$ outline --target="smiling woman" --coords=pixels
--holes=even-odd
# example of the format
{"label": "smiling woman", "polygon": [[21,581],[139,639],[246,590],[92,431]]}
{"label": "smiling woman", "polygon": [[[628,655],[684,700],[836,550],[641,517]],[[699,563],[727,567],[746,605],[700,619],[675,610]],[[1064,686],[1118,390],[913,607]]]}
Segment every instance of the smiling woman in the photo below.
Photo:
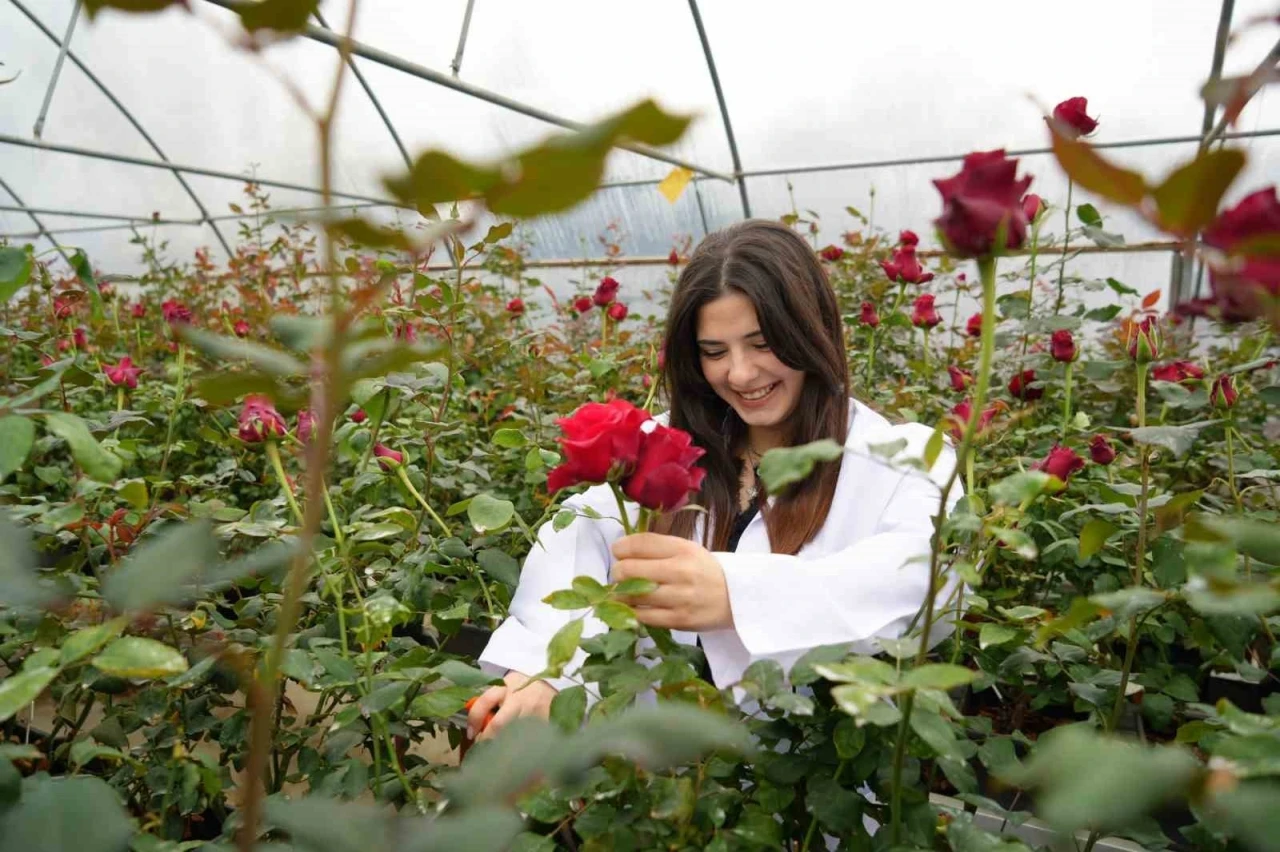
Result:
{"label": "smiling woman", "polygon": [[[898,467],[872,454],[871,446],[899,444],[901,457],[923,457],[932,430],[920,424],[893,425],[850,395],[839,308],[825,272],[804,240],[783,225],[752,219],[711,235],[694,251],[673,292],[666,323],[663,383],[670,405],[656,429],[690,436],[705,474],[692,479],[693,499],[706,513],[678,511],[658,515],[648,530],[630,535],[638,507],[624,504],[607,479],[621,474],[635,453],[611,453],[608,474],[571,480],[601,483],[564,502],[581,516],[565,529],[546,524],[526,563],[507,618],[479,659],[504,677],[507,685],[491,688],[471,707],[471,729],[490,737],[518,715],[548,715],[556,692],[578,682],[580,676],[528,681],[546,668],[552,639],[575,615],[546,601],[584,575],[601,584],[652,581],[649,591],[626,597],[639,622],[671,631],[673,640],[703,648],[708,665],[702,676],[722,689],[738,683],[752,664],[766,659],[789,669],[804,652],[829,644],[874,654],[880,639],[901,637],[928,596],[930,542],[939,489],[954,467],[954,452],[943,447],[928,473]],[[842,457],[817,464],[810,475],[773,495],[755,479],[754,467],[763,453],[827,439],[845,447]],[[564,421],[563,447],[570,460],[582,449],[642,431],[637,423],[580,434],[584,411]],[[587,637],[604,633],[605,624],[588,615],[580,632]],[[577,672],[587,655],[578,650],[566,671]],[[948,509],[962,495],[955,489],[948,498]]]}

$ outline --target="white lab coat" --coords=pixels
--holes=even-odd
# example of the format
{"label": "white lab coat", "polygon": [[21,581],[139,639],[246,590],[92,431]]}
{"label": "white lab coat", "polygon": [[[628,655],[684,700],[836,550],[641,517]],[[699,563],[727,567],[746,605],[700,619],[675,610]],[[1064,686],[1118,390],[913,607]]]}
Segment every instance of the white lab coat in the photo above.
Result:
{"label": "white lab coat", "polygon": [[[737,682],[751,663],[771,658],[787,671],[804,652],[822,645],[847,644],[852,652],[876,653],[878,638],[899,638],[927,597],[930,542],[941,488],[954,467],[955,453],[948,443],[929,472],[888,462],[868,448],[905,439],[907,444],[894,459],[921,459],[933,430],[921,424],[894,425],[860,402],[850,399],[850,432],[831,509],[821,531],[794,556],[770,553],[765,523],[758,513],[743,533],[736,552],[715,552],[725,574],[734,628],[701,632],[672,631],[674,640],[692,644],[700,637],[716,686],[723,689]],[[583,612],[556,610],[541,601],[553,591],[569,588],[574,576],[585,575],[610,583],[611,544],[623,535],[615,499],[608,485],[597,485],[564,504],[580,511],[588,505],[606,519],[578,518],[560,532],[547,523],[527,558],[506,620],[495,631],[479,660],[483,668],[498,675],[512,669],[532,676],[545,668],[548,642],[558,629]],[[604,624],[588,616],[583,635],[605,632]],[[564,671],[571,676],[587,657],[581,650]],[[580,681],[572,676],[548,681],[559,690]],[[949,496],[948,510],[962,494],[958,481]],[[949,631],[945,625],[930,638],[937,642]],[[950,583],[938,594],[939,605],[948,598]],[[637,506],[627,504],[633,521]],[[701,521],[694,540],[701,541]]]}

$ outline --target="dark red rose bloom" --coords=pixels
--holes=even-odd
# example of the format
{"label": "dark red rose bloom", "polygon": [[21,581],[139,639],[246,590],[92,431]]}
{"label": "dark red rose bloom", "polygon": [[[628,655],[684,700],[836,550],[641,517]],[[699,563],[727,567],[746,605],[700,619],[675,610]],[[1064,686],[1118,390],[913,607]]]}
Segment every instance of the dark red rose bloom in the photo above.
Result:
{"label": "dark red rose bloom", "polygon": [[236,335],[241,338],[245,338],[250,334],[251,328],[248,322],[240,318],[233,326],[233,330]]}
{"label": "dark red rose bloom", "polygon": [[162,314],[165,321],[170,324],[183,324],[192,322],[192,314],[189,308],[183,304],[175,300],[168,300],[162,303]]}
{"label": "dark red rose bloom", "polygon": [[592,297],[593,304],[602,308],[607,306],[614,301],[620,285],[616,280],[611,277],[605,277],[601,281]]}
{"label": "dark red rose bloom", "polygon": [[615,302],[607,308],[607,316],[616,322],[620,322],[624,320],[628,314],[628,307],[624,304],[620,302]]}
{"label": "dark red rose bloom", "polygon": [[[972,404],[971,400],[966,399],[951,408],[950,419],[952,421],[951,434],[957,441],[962,441],[964,429],[972,413]],[[979,437],[987,431],[999,409],[997,404],[989,407],[980,414],[976,428],[977,431],[975,437]]]}
{"label": "dark red rose bloom", "polygon": [[819,252],[820,257],[825,261],[832,262],[840,261],[844,254],[844,250],[838,246],[832,245],[828,245]]}
{"label": "dark red rose bloom", "polygon": [[1053,359],[1060,362],[1069,363],[1076,359],[1078,351],[1071,332],[1066,329],[1060,329],[1053,332],[1051,337],[1050,350]]}
{"label": "dark red rose bloom", "polygon": [[86,329],[82,327],[78,327],[73,330],[73,342],[75,347],[80,350],[84,350],[88,347]]}
{"label": "dark red rose bloom", "polygon": [[1162,340],[1160,329],[1156,318],[1152,316],[1147,316],[1140,322],[1127,322],[1126,347],[1129,356],[1135,363],[1144,364],[1149,363],[1159,357]]}
{"label": "dark red rose bloom", "polygon": [[135,318],[143,318],[146,313],[146,305],[140,302],[139,303],[135,303],[130,307],[131,315]]}
{"label": "dark red rose bloom", "polygon": [[1066,126],[1070,131],[1074,131],[1075,136],[1089,135],[1098,127],[1098,122],[1087,114],[1087,99],[1083,97],[1072,97],[1058,104],[1053,111],[1053,118]]}
{"label": "dark red rose bloom", "polygon": [[912,324],[919,328],[931,329],[941,323],[941,318],[934,306],[935,295],[926,293],[919,296],[914,300],[911,320]]}
{"label": "dark red rose bloom", "polygon": [[933,273],[926,272],[917,259],[914,246],[903,246],[896,250],[891,262],[897,273],[898,280],[911,284],[924,284],[934,279]]}
{"label": "dark red rose bloom", "polygon": [[953,365],[948,365],[947,369],[950,377],[951,388],[958,392],[963,392],[973,383],[974,377],[972,373],[959,368]]}
{"label": "dark red rose bloom", "polygon": [[1036,371],[1032,369],[1027,369],[1012,377],[1008,385],[1008,391],[1013,397],[1027,401],[1032,401],[1040,399],[1044,393],[1043,387],[1031,387],[1036,380]]}
{"label": "dark red rose bloom", "polygon": [[1070,448],[1055,444],[1046,458],[1037,465],[1035,469],[1043,471],[1065,482],[1076,472],[1084,468],[1085,460]]}
{"label": "dark red rose bloom", "polygon": [[880,323],[880,319],[872,302],[868,301],[864,301],[861,305],[861,311],[859,321],[861,324],[876,328]]}
{"label": "dark red rose bloom", "polygon": [[367,419],[367,413],[358,408],[350,417],[350,419],[353,423],[360,424],[364,423]]}
{"label": "dark red rose bloom", "polygon": [[1023,212],[1028,224],[1033,223],[1045,206],[1040,196],[1029,192],[1022,200]]}
{"label": "dark red rose bloom", "polygon": [[286,424],[270,400],[266,396],[252,395],[245,399],[239,419],[239,428],[238,432],[240,439],[248,443],[259,443],[268,439],[282,437],[287,431]]}
{"label": "dark red rose bloom", "polygon": [[513,298],[506,304],[506,311],[514,316],[521,316],[525,311],[525,304],[521,298]]}
{"label": "dark red rose bloom", "polygon": [[592,298],[588,296],[580,296],[574,300],[573,305],[574,310],[580,314],[584,314],[591,310],[593,306]]}
{"label": "dark red rose bloom", "polygon": [[138,377],[141,372],[141,368],[135,366],[129,356],[125,356],[115,365],[103,365],[102,369],[109,383],[113,386],[119,386],[123,385],[130,389],[136,388],[138,384]]}
{"label": "dark red rose bloom", "polygon": [[982,337],[982,312],[980,311],[970,317],[968,322],[964,326],[965,333],[972,337]]}
{"label": "dark red rose bloom", "polygon": [[1090,443],[1090,454],[1093,461],[1097,464],[1105,466],[1110,464],[1116,459],[1116,453],[1109,439],[1104,435],[1098,434],[1093,437]]}
{"label": "dark red rose bloom", "polygon": [[297,419],[297,438],[305,444],[310,443],[311,438],[314,433],[316,422],[315,414],[309,409],[303,409],[298,412]]}
{"label": "dark red rose bloom", "polygon": [[1006,248],[1014,250],[1023,246],[1028,223],[1020,200],[1032,182],[1031,177],[1016,178],[1018,160],[1007,158],[1003,150],[970,153],[964,159],[961,171],[951,178],[933,181],[943,199],[943,213],[935,222],[950,252],[959,257],[978,257],[990,254],[997,249],[996,242],[997,233],[1003,228]]}
{"label": "dark red rose bloom", "polygon": [[392,449],[381,443],[378,443],[373,450],[373,455],[378,458],[378,463],[384,471],[391,471],[403,464],[404,460],[403,453]]}
{"label": "dark red rose bloom", "polygon": [[1229,256],[1211,263],[1211,297],[1180,309],[1187,313],[1209,314],[1228,322],[1240,322],[1267,316],[1276,299],[1280,298],[1280,255],[1251,249],[1250,244],[1280,237],[1280,204],[1276,187],[1272,186],[1250,194],[1235,206],[1223,212],[1203,233],[1203,243]]}
{"label": "dark red rose bloom", "polygon": [[650,419],[649,413],[624,400],[616,399],[606,403],[586,403],[569,416],[556,421],[564,434],[560,441],[565,461],[548,474],[548,490],[553,493],[563,488],[582,483],[602,483],[608,480],[611,473],[626,472],[633,468],[639,455],[643,424]]}
{"label": "dark red rose bloom", "polygon": [[53,301],[53,306],[55,318],[59,320],[69,318],[75,311],[76,304],[73,300],[55,297]]}
{"label": "dark red rose bloom", "polygon": [[670,253],[668,257],[668,263],[672,266],[678,266],[680,262],[680,258],[677,250],[673,248]]}
{"label": "dark red rose bloom", "polygon": [[1215,407],[1224,408],[1230,408],[1234,406],[1238,398],[1238,392],[1233,374],[1224,374],[1217,377],[1214,381],[1210,393],[1210,400]]}
{"label": "dark red rose bloom", "polygon": [[899,236],[899,243],[905,247],[913,247],[917,246],[919,242],[919,238],[917,234],[910,230],[901,230]]}
{"label": "dark red rose bloom", "polygon": [[897,282],[900,273],[896,263],[891,259],[883,259],[878,262],[880,266],[890,281]]}
{"label": "dark red rose bloom", "polygon": [[687,504],[690,494],[699,490],[706,471],[694,465],[704,453],[703,449],[693,446],[691,436],[686,432],[659,424],[648,434],[643,435],[641,451],[635,469],[623,483],[623,490],[626,495],[644,507],[661,512],[675,511]]}
{"label": "dark red rose bloom", "polygon": [[1203,379],[1205,375],[1204,370],[1197,365],[1189,361],[1180,360],[1153,367],[1151,371],[1151,378],[1156,381],[1179,383]]}

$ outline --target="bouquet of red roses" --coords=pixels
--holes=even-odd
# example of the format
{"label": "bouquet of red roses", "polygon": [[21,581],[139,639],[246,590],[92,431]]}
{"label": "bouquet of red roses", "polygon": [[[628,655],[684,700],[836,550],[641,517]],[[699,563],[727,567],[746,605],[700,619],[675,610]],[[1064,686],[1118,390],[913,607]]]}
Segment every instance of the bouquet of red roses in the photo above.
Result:
{"label": "bouquet of red roses", "polygon": [[[582,483],[608,483],[614,491],[622,514],[621,521],[627,533],[646,530],[654,513],[679,511],[688,504],[690,494],[700,488],[706,470],[693,465],[706,451],[693,445],[691,436],[682,430],[665,426],[652,419],[646,411],[619,398],[606,403],[586,403],[568,417],[556,421],[564,433],[559,440],[566,461],[549,472],[548,489],[551,493]],[[623,495],[642,506],[638,525],[633,531],[623,507]]]}

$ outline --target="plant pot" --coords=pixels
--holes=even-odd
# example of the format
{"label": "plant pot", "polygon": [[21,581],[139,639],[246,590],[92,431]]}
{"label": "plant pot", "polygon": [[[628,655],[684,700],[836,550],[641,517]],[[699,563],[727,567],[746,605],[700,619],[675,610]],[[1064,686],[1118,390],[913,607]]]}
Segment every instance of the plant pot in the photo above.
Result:
{"label": "plant pot", "polygon": [[1241,710],[1252,713],[1260,714],[1264,712],[1262,703],[1263,699],[1277,692],[1280,686],[1273,677],[1268,677],[1258,683],[1252,683],[1234,672],[1210,672],[1206,680],[1204,691],[1204,703],[1215,704],[1224,697]]}
{"label": "plant pot", "polygon": [[440,650],[452,654],[474,660],[480,656],[492,636],[493,630],[469,624],[462,624],[456,633],[442,640]]}

